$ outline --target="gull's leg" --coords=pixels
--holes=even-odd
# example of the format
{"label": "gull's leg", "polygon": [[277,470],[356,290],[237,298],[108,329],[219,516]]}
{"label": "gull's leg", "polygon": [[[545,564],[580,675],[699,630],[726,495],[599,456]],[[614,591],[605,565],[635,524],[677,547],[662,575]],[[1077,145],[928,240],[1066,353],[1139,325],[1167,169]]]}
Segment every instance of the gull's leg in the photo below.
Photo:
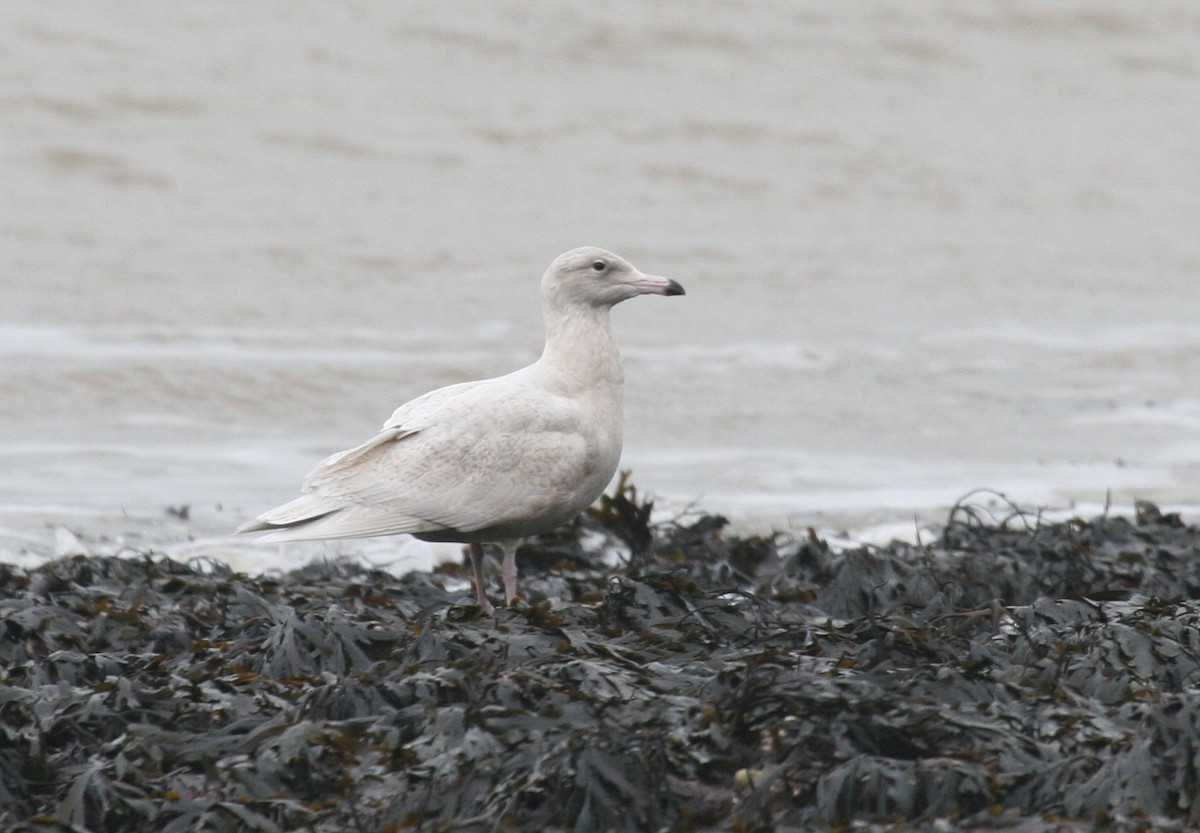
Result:
{"label": "gull's leg", "polygon": [[484,551],[482,545],[478,543],[470,543],[467,547],[472,566],[472,581],[478,605],[490,614],[494,609],[484,590]]}
{"label": "gull's leg", "polygon": [[511,606],[517,596],[517,584],[518,570],[515,557],[517,542],[508,542],[503,545],[502,575],[504,585],[506,605]]}

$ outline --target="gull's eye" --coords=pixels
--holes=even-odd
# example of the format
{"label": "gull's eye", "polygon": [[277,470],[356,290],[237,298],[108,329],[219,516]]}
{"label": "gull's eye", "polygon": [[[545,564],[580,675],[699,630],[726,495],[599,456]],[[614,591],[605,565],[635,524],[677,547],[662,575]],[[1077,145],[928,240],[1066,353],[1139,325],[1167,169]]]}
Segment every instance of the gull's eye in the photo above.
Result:
{"label": "gull's eye", "polygon": [[598,260],[593,263],[591,267],[594,271],[599,272],[603,272],[607,267],[606,262],[602,260]]}

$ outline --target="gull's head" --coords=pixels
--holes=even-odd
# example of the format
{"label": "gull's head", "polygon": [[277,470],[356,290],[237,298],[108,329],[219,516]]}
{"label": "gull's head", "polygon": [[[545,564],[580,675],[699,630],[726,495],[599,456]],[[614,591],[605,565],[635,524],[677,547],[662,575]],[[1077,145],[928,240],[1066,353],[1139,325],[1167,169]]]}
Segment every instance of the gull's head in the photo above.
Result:
{"label": "gull's head", "polygon": [[643,273],[627,261],[613,253],[594,247],[583,247],[563,253],[554,261],[544,275],[542,281],[543,296],[549,301],[569,305],[606,308],[637,295],[652,294],[669,296],[685,294],[683,289],[675,280]]}

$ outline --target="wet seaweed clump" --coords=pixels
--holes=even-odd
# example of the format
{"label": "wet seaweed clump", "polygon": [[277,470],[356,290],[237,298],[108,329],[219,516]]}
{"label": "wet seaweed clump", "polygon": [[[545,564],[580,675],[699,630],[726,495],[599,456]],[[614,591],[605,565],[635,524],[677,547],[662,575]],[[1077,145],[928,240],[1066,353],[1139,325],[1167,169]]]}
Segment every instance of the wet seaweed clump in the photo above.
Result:
{"label": "wet seaweed clump", "polygon": [[[239,575],[217,565],[182,564],[151,553],[131,559],[73,557],[30,570],[0,565],[0,829],[28,831],[432,831],[1115,830],[1185,830],[1200,825],[1200,531],[1143,504],[1137,517],[1049,523],[1018,513],[998,522],[960,505],[934,542],[834,551],[816,537],[732,537],[720,517],[704,516],[651,526],[647,504],[625,484],[591,514],[521,550],[524,600],[490,618],[468,603],[460,568],[397,577],[345,563],[318,564],[278,577]],[[597,546],[622,555],[616,566],[602,564]]]}

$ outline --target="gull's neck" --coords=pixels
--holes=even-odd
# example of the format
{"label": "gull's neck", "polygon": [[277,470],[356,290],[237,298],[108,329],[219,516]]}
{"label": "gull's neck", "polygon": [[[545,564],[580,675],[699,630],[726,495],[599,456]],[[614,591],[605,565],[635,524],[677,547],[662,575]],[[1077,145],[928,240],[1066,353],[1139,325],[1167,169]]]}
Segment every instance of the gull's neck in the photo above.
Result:
{"label": "gull's neck", "polygon": [[620,388],[623,381],[623,371],[621,361],[612,332],[608,306],[599,307],[548,303],[544,307],[546,334],[545,348],[538,364],[555,385],[567,393],[575,393],[600,386]]}

